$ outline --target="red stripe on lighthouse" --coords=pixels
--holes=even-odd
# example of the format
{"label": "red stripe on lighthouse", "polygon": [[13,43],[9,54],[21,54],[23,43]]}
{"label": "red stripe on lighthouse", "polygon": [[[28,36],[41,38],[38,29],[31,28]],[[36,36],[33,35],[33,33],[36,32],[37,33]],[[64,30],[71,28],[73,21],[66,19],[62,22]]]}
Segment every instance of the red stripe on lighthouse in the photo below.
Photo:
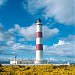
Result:
{"label": "red stripe on lighthouse", "polygon": [[38,37],[42,38],[42,32],[37,32],[36,34],[36,38],[38,38]]}
{"label": "red stripe on lighthouse", "polygon": [[36,50],[43,50],[43,45],[41,44],[37,44],[36,46]]}

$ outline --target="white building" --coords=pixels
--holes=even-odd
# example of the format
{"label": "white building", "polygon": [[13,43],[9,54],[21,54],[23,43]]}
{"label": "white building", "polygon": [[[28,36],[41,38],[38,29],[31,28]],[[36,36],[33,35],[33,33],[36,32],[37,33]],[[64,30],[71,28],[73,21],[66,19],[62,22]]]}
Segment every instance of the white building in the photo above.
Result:
{"label": "white building", "polygon": [[23,64],[33,64],[34,62],[34,60],[11,60],[10,63],[12,65]]}

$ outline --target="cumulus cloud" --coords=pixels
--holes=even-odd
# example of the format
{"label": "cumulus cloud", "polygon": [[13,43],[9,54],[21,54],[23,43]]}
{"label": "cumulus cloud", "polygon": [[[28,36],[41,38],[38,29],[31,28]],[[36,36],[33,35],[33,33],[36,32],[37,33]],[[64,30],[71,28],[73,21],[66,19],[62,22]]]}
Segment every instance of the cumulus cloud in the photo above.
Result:
{"label": "cumulus cloud", "polygon": [[[54,47],[54,46],[46,46],[46,45],[44,45],[44,55],[47,55],[47,56],[53,56],[58,59],[57,60],[60,60],[60,59],[62,60],[62,56],[63,58],[66,62],[67,60],[70,61],[70,62],[73,61],[74,62],[75,54],[74,54],[75,52],[74,52],[74,47],[75,45],[74,44],[64,44],[64,45],[59,45],[60,46]],[[59,57],[59,58],[58,58]],[[69,58],[69,59],[68,58]],[[70,60],[71,60],[71,61]]]}
{"label": "cumulus cloud", "polygon": [[[5,43],[1,42],[0,47],[0,54],[5,55],[9,55],[14,56],[16,52],[16,55],[19,55],[19,52],[25,51],[23,52],[28,51],[29,52],[30,51],[34,52],[32,51],[36,50],[36,46],[28,45],[23,44],[14,42],[15,41],[6,41],[8,42],[3,42]],[[14,50],[15,53],[13,53]]]}
{"label": "cumulus cloud", "polygon": [[4,61],[2,60],[7,61],[8,61],[12,59],[13,61],[14,59],[14,57],[13,56],[9,57],[4,58],[6,57],[4,56],[0,56],[0,61]]}
{"label": "cumulus cloud", "polygon": [[[25,41],[27,39],[28,41],[33,40],[34,40],[33,37],[34,35],[34,38],[36,34],[35,30],[36,32],[35,26],[37,25],[34,24],[28,27],[22,27],[17,24],[13,27],[15,28],[12,28],[7,31],[6,32],[4,28],[1,24],[0,27],[0,35],[3,35],[1,36],[0,37],[0,54],[9,55],[13,55],[12,52],[15,51],[18,53],[18,51],[30,51],[34,52],[36,50],[36,46],[32,45],[28,45],[18,42],[15,41],[11,39],[11,37],[15,38],[16,37],[12,36],[12,34],[16,34],[16,36],[24,36],[25,38],[25,40],[24,39],[19,41]],[[74,58],[75,56],[74,52],[75,54],[74,47],[75,47],[74,40],[75,36],[70,34],[67,38],[65,38],[59,39],[58,43],[57,44],[53,44],[53,46],[45,45],[43,46],[44,50],[44,55],[48,55],[49,56],[54,55],[52,56],[57,56],[62,57],[60,56],[66,57],[70,57]],[[59,30],[56,28],[51,29],[46,26],[43,26],[43,33],[47,33],[43,35],[44,39],[46,39],[50,38],[56,35],[57,33],[58,35]],[[46,35],[46,38],[45,37]]]}
{"label": "cumulus cloud", "polygon": [[71,43],[68,43],[62,40],[58,40],[60,41],[56,44],[53,44],[54,47],[56,47],[60,45],[69,44]]}
{"label": "cumulus cloud", "polygon": [[10,40],[14,40],[15,36],[15,35],[9,32],[4,30],[4,28],[2,24],[0,24],[0,41],[5,41]]}
{"label": "cumulus cloud", "polygon": [[20,34],[24,36],[26,36],[24,37],[28,40],[35,40],[36,30],[36,25],[32,24],[34,25],[24,28],[22,27],[20,31]]}
{"label": "cumulus cloud", "polygon": [[[74,38],[70,38],[72,39],[69,41],[70,40],[66,41],[69,37],[69,36],[63,40],[59,40],[57,44],[53,44],[53,46],[44,45],[43,47],[44,51],[44,55],[48,55],[51,56],[49,55],[57,56],[62,57],[60,56],[66,57],[64,56],[69,57],[70,57],[74,58],[75,56],[74,52],[75,54],[74,50],[75,44],[72,42],[70,41]],[[23,51],[30,50],[35,51],[36,50],[36,46],[31,45],[27,45],[19,43],[15,43],[12,45],[12,49],[15,50],[19,50]],[[70,35],[73,37],[75,35]]]}
{"label": "cumulus cloud", "polygon": [[20,37],[19,42],[23,42],[27,40],[23,39],[25,38],[21,38]]}
{"label": "cumulus cloud", "polygon": [[32,1],[28,0],[26,1],[28,2],[25,1],[22,3],[25,10],[26,8],[28,11],[29,12],[32,14],[34,14],[38,12],[40,8],[41,10],[43,7],[44,11],[43,9],[42,14],[47,20],[47,18],[54,17],[54,19],[55,19],[60,23],[62,23],[68,25],[74,25],[74,0],[30,0]]}
{"label": "cumulus cloud", "polygon": [[55,47],[53,46],[49,47],[51,46],[44,46],[44,49],[47,50],[47,54],[49,55],[53,55],[56,56],[54,55],[61,56],[70,56],[74,57],[74,47],[75,45],[73,44],[63,44],[65,45],[60,45]]}
{"label": "cumulus cloud", "polygon": [[[70,56],[74,58],[75,57],[75,51],[74,51],[74,48],[75,48],[75,43],[73,43],[71,40],[75,41],[73,40],[75,36],[73,35],[68,36],[67,38],[64,38],[63,40],[59,40],[57,44],[53,44],[53,46],[47,46],[47,45],[44,45],[44,51],[46,52],[46,54],[48,54],[48,55],[57,55],[57,56]],[[67,40],[69,37],[72,36],[70,40]],[[66,40],[67,40],[67,41]]]}
{"label": "cumulus cloud", "polygon": [[51,29],[48,28],[48,26],[43,26],[42,30],[43,28],[43,39],[49,39],[54,36],[58,34],[59,30],[60,29],[55,28]]}
{"label": "cumulus cloud", "polygon": [[[12,29],[9,29],[9,32],[17,32],[17,34],[21,34],[20,35],[25,37],[26,40],[30,41],[34,41],[36,36],[36,25],[34,24],[28,27],[21,27],[18,25],[14,25],[16,26]],[[43,36],[44,41],[45,39],[49,39],[57,34],[58,34],[59,30],[60,29],[55,28],[51,29],[46,26],[42,26]],[[46,36],[46,37],[45,38],[45,36]],[[24,39],[23,38],[23,40],[24,40]]]}
{"label": "cumulus cloud", "polygon": [[13,50],[24,50],[22,51],[31,50],[35,50],[35,46],[29,45],[25,45],[20,43],[16,43],[12,46]]}
{"label": "cumulus cloud", "polygon": [[13,41],[7,41],[6,45],[7,44],[8,46],[12,46],[16,43]]}
{"label": "cumulus cloud", "polygon": [[[53,44],[53,46],[44,45],[43,47],[44,49],[44,55],[52,56],[51,55],[53,56],[56,56],[62,57],[60,56],[67,57],[72,57],[72,59],[75,57],[74,52],[75,54],[74,49],[75,45],[73,41],[74,41],[74,38],[75,36],[70,34],[67,38],[60,39],[57,44]],[[34,52],[36,50],[36,46],[31,45],[27,45],[23,44],[16,42],[18,43],[14,42],[14,40],[8,40],[8,41],[3,43],[2,41],[0,44],[0,54],[11,55],[15,55],[11,53],[14,51],[16,51],[17,54],[18,52],[19,51],[30,51]],[[28,33],[27,31],[31,30],[29,29],[33,30],[34,29],[34,25],[24,28],[25,27],[20,27],[19,25],[15,25],[15,28],[10,29],[8,32],[9,34],[10,32],[13,33],[17,31],[18,31],[17,34],[19,34],[17,35],[22,34],[20,35],[25,34],[21,32],[21,28],[22,29]],[[47,32],[45,33],[49,33],[50,37],[51,37],[56,34],[59,33],[55,31],[59,31],[59,30],[55,28],[54,31],[52,28],[52,30],[45,26],[45,28],[43,25],[43,29]],[[4,33],[5,31],[3,27],[1,25],[0,30],[1,28],[1,33]],[[22,36],[28,36],[26,34]],[[55,58],[56,60],[54,61],[58,61],[57,60],[56,57]],[[51,60],[50,58],[51,61],[53,61],[55,60],[54,59]],[[44,35],[47,36],[49,35]],[[10,51],[11,50],[13,51]]]}
{"label": "cumulus cloud", "polygon": [[11,55],[10,51],[12,50],[11,46],[13,45],[15,38],[15,34],[9,32],[5,30],[2,24],[0,22],[0,54],[9,55],[10,54]]}
{"label": "cumulus cloud", "polygon": [[69,35],[67,38],[63,38],[61,39],[67,42],[70,42],[74,44],[75,44],[75,36],[70,34]]}

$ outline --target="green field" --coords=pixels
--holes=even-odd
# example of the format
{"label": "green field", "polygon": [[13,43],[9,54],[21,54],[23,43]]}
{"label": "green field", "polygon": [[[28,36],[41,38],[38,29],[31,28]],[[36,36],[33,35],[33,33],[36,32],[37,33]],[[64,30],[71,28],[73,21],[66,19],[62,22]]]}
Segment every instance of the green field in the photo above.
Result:
{"label": "green field", "polygon": [[31,66],[4,66],[0,65],[0,75],[75,75],[75,65],[63,65],[59,66],[47,65]]}

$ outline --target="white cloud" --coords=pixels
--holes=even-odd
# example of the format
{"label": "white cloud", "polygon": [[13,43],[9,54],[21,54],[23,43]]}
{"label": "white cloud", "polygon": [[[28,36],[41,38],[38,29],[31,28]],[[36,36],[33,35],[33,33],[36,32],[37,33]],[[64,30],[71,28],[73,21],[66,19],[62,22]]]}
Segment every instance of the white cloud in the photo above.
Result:
{"label": "white cloud", "polygon": [[5,41],[10,40],[14,40],[15,36],[15,35],[7,31],[5,31],[3,26],[2,25],[1,23],[0,25],[0,41]]}
{"label": "white cloud", "polygon": [[43,39],[49,39],[57,34],[58,34],[59,30],[56,28],[50,29],[46,26],[43,26],[42,30],[43,28],[42,32],[43,30]]}
{"label": "white cloud", "polygon": [[23,26],[20,30],[20,34],[24,36],[26,36],[24,37],[28,40],[35,40],[36,32],[36,25],[32,24],[34,25],[24,28]]}
{"label": "white cloud", "polygon": [[0,40],[3,40],[3,35],[4,34],[0,33]]}
{"label": "white cloud", "polygon": [[[48,55],[52,55],[65,56],[70,56],[74,58],[75,56],[75,52],[74,47],[75,49],[75,45],[74,41],[73,43],[72,40],[75,41],[73,40],[74,38],[75,36],[73,35],[70,35],[66,38],[62,39],[64,40],[59,40],[57,44],[53,44],[53,46],[50,46],[44,45],[44,52]],[[67,40],[68,38],[71,40]],[[71,38],[68,37],[70,37],[71,36]]]}
{"label": "white cloud", "polygon": [[22,38],[18,40],[20,41],[18,42],[22,42],[27,41],[23,38]]}
{"label": "white cloud", "polygon": [[16,24],[13,26],[15,27],[8,30],[9,33],[13,33],[20,30],[20,26],[17,24]]}
{"label": "white cloud", "polygon": [[50,46],[44,45],[44,52],[47,56],[48,55],[61,56],[70,56],[74,57],[74,47],[75,45],[73,44],[63,44],[65,45],[61,45],[54,47],[56,46]]}
{"label": "white cloud", "polygon": [[64,41],[73,43],[74,45],[75,43],[75,36],[70,34],[69,35],[67,38],[63,38]]}
{"label": "white cloud", "polygon": [[29,12],[33,14],[33,13],[37,13],[39,10],[40,9],[44,8],[43,12],[42,10],[42,15],[46,18],[54,17],[54,19],[55,19],[60,23],[62,23],[68,25],[74,25],[74,0],[30,0],[32,1],[28,0],[27,0],[27,4],[24,2],[22,3],[24,8],[28,10]]}
{"label": "white cloud", "polygon": [[[26,36],[24,37],[28,40],[35,40],[36,32],[36,25],[34,23],[33,25],[26,28],[24,28],[22,27],[20,31],[20,34],[24,36]],[[41,26],[43,27],[42,32],[43,30],[43,39],[48,39],[57,34],[58,34],[59,30],[57,28],[51,29],[50,29],[46,26]],[[45,38],[45,36],[46,36],[46,37]]]}
{"label": "white cloud", "polygon": [[6,45],[7,44],[8,46],[12,46],[16,43],[13,41],[7,41]]}
{"label": "white cloud", "polygon": [[14,55],[13,51],[17,53],[15,54],[19,54],[19,50],[20,52],[25,51],[32,51],[32,53],[35,49],[36,51],[36,46],[28,45],[23,44],[14,42],[15,41],[6,41],[8,42],[3,42],[5,43],[1,42],[0,47],[0,54],[9,55]]}
{"label": "white cloud", "polygon": [[[14,40],[10,39],[13,37],[14,38],[13,34],[17,34],[17,36],[24,36],[26,40],[27,38],[28,41],[33,40],[35,40],[32,38],[36,36],[36,31],[35,33],[36,29],[36,25],[34,23],[32,26],[26,27],[20,27],[17,23],[14,28],[10,29],[7,31],[6,32],[1,24],[0,27],[0,32],[2,36],[0,36],[0,41],[1,41],[3,42],[1,42],[0,43],[0,55],[4,50],[4,53],[9,54],[13,54],[11,53],[13,50],[16,51],[18,54],[18,51],[27,51],[31,50],[33,52],[36,50],[36,46],[23,44],[23,43],[14,42]],[[74,40],[75,36],[70,34],[67,38],[63,38],[59,40],[57,44],[53,44],[53,46],[44,45],[43,48],[44,46],[44,54],[47,55],[60,56],[58,57],[62,56],[66,57],[64,56],[69,57],[67,56],[75,57],[74,54],[75,56],[74,52],[75,54],[74,47],[75,47]],[[45,36],[47,37],[43,39],[46,39],[51,38],[51,37],[56,35],[57,33],[58,35],[59,30],[57,28],[51,29],[46,26],[43,26],[43,33],[47,33],[42,36],[45,37]],[[4,43],[2,40],[7,40],[5,41],[7,42],[4,41]],[[25,39],[21,40],[21,41],[25,41],[23,40]],[[28,38],[29,37],[31,38]]]}
{"label": "white cloud", "polygon": [[6,60],[4,61],[14,60],[14,56],[9,57],[1,56],[0,57],[0,61],[3,60],[1,61]]}
{"label": "white cloud", "polygon": [[35,46],[30,45],[26,45],[19,43],[15,43],[12,47],[13,50],[24,50],[22,51],[31,50],[35,50]]}
{"label": "white cloud", "polygon": [[[64,56],[65,57],[65,56],[68,57],[69,56],[69,57],[71,56],[71,57],[74,57],[74,47],[75,47],[75,44],[72,41],[75,41],[73,40],[75,36],[74,35],[69,35],[67,38],[64,38],[65,39],[59,40],[59,42],[57,44],[54,44],[53,46],[48,46],[48,45],[45,45],[43,46],[44,47],[44,53],[45,55],[51,56],[52,54],[53,56],[59,56],[59,57]],[[13,50],[16,51],[18,53],[18,51],[28,51],[31,50],[33,52],[33,51],[36,51],[36,46],[32,46],[32,45],[25,45],[25,44],[17,43],[11,40],[7,41],[5,45],[3,44],[3,45],[0,45],[0,54],[1,54],[1,52],[4,50],[5,51],[5,50],[9,50],[9,53],[8,54],[11,54],[10,49],[13,51]],[[23,28],[23,29],[28,29],[28,27],[24,28],[24,27],[20,27],[20,26],[14,27],[17,28],[18,31],[20,29],[21,30]],[[49,60],[54,61],[54,60],[57,61],[57,59],[56,60],[55,59],[52,59],[52,58]],[[30,26],[29,29],[32,29],[34,26]],[[46,30],[51,30],[49,28],[48,29],[47,28],[45,30],[47,32]],[[54,57],[57,58],[57,57]],[[69,61],[69,59],[68,60]],[[11,30],[10,30],[11,31]],[[48,31],[49,32],[49,31]],[[54,32],[54,31],[53,32]],[[19,32],[18,32],[19,33]],[[64,59],[65,59],[65,58]],[[67,61],[67,60],[66,61]]]}
{"label": "white cloud", "polygon": [[54,47],[56,47],[60,45],[69,44],[71,43],[68,43],[62,40],[58,40],[60,41],[56,44],[53,44]]}
{"label": "white cloud", "polygon": [[53,58],[48,59],[51,61],[57,61],[57,59]]}
{"label": "white cloud", "polygon": [[[14,28],[9,30],[9,32],[17,32],[18,36],[20,33],[20,36],[24,36],[26,40],[31,41],[35,40],[36,38],[36,24],[34,24],[28,27],[21,27],[18,25],[14,27]],[[49,39],[57,34],[58,34],[59,30],[56,28],[50,29],[46,26],[42,26],[43,36],[44,41],[45,39]],[[23,38],[23,40],[24,40],[24,39]]]}
{"label": "white cloud", "polygon": [[6,0],[0,0],[0,6],[6,5],[4,4],[8,1]]}

